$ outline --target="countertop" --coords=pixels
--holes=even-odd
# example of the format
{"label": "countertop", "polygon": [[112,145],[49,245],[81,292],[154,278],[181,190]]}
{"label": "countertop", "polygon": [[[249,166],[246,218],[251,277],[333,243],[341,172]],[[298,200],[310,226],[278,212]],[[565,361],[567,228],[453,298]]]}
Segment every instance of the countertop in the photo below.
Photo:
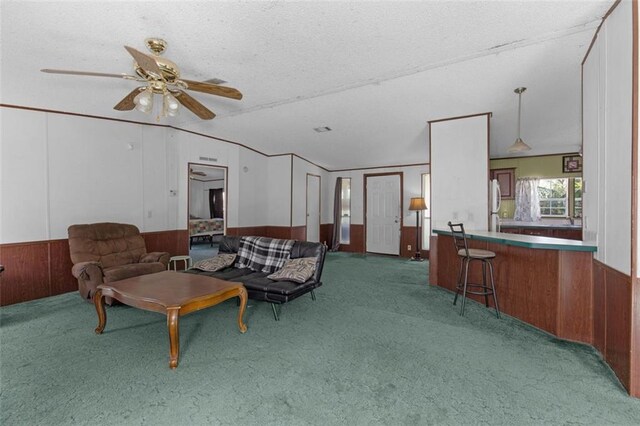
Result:
{"label": "countertop", "polygon": [[580,220],[578,220],[573,224],[567,223],[567,221],[547,221],[543,220],[534,222],[516,221],[512,219],[501,219],[500,224],[501,227],[508,228],[515,227],[520,228],[524,228],[567,229],[582,229],[582,226]]}
{"label": "countertop", "polygon": [[[485,231],[464,230],[468,239],[484,241],[501,244],[530,248],[566,251],[581,251],[594,252],[597,250],[597,246],[591,243],[575,240],[547,237],[506,233]],[[452,234],[450,230],[434,229],[433,232],[440,235],[446,235],[451,236]]]}

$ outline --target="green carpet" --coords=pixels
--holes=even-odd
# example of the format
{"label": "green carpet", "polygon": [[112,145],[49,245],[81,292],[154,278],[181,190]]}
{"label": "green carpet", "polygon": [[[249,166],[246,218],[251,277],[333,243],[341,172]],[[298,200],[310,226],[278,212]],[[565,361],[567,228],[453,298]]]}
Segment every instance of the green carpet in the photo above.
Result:
{"label": "green carpet", "polygon": [[274,321],[269,304],[251,301],[245,318],[249,331],[242,336],[236,327],[236,304],[234,300],[181,318],[181,363],[176,371],[168,369],[168,338],[164,316],[122,306],[107,309],[108,322],[104,335],[93,334],[97,321],[93,306],[82,301],[76,293],[0,308],[0,408],[2,425],[113,424],[197,424],[312,424],[387,425],[410,424],[640,424],[640,400],[629,398],[598,354],[590,347],[561,341],[510,318],[496,319],[492,311],[470,302],[464,319],[452,304],[452,294],[427,285],[427,264],[385,257],[330,253],[315,303],[308,295],[282,306],[281,321]]}

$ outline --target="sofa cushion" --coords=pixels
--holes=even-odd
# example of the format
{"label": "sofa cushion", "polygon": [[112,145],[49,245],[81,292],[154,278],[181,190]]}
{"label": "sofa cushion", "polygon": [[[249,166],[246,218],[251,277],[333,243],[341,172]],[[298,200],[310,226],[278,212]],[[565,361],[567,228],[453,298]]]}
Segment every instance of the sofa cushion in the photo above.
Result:
{"label": "sofa cushion", "polygon": [[121,265],[108,268],[104,268],[104,282],[112,282],[121,280],[132,277],[164,271],[166,270],[166,266],[159,262],[154,262],[152,263],[142,263]]}
{"label": "sofa cushion", "polygon": [[208,259],[201,260],[195,263],[192,268],[204,271],[209,271],[214,272],[219,271],[227,267],[232,265],[237,255],[233,254],[222,253],[212,258]]}
{"label": "sofa cushion", "polygon": [[293,240],[276,239],[263,237],[241,237],[239,245],[238,256],[235,265],[238,268],[248,268],[257,271],[272,273],[281,268],[284,263],[290,256],[291,249],[295,241]]}
{"label": "sofa cushion", "polygon": [[288,296],[308,291],[309,287],[314,288],[319,284],[311,280],[310,280],[302,284],[289,281],[274,281],[266,277],[256,277],[243,281],[243,284],[249,292],[260,292],[283,295]]}
{"label": "sofa cushion", "polygon": [[313,274],[316,267],[316,258],[312,257],[303,258],[290,259],[285,262],[282,268],[274,273],[267,276],[267,278],[277,281],[292,281],[298,283],[305,283]]}

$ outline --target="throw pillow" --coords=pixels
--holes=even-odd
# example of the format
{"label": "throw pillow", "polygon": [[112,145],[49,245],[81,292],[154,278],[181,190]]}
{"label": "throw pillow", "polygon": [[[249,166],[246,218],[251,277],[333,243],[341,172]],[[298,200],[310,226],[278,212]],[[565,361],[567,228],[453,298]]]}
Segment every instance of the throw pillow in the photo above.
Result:
{"label": "throw pillow", "polygon": [[315,272],[317,259],[314,257],[309,257],[307,258],[299,258],[286,260],[282,268],[274,273],[266,277],[276,281],[291,281],[299,283],[305,283],[313,274]]}
{"label": "throw pillow", "polygon": [[203,260],[197,262],[193,265],[192,269],[196,269],[204,271],[213,272],[218,271],[232,265],[236,258],[236,254],[225,254],[220,254],[212,258]]}

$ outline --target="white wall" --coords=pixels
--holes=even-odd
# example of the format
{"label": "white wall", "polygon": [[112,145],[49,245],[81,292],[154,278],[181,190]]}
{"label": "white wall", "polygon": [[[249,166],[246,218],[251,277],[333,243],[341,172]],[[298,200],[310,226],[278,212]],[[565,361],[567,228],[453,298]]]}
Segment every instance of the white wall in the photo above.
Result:
{"label": "white wall", "polygon": [[488,180],[489,176],[488,119],[487,115],[470,117],[436,122],[432,122],[430,127],[431,183],[431,220],[433,229],[448,229],[448,221],[464,223],[466,230],[488,230]]}
{"label": "white wall", "polygon": [[[72,224],[111,221],[133,223],[145,232],[188,228],[188,162],[227,167],[227,227],[264,225],[268,223],[288,226],[290,205],[287,200],[290,193],[290,168],[280,169],[289,157],[268,157],[237,145],[168,128],[11,108],[0,108],[1,128],[0,153],[0,243],[9,243],[67,238],[67,227]],[[216,157],[217,161],[200,160],[200,157]],[[278,183],[272,189],[270,183]]]}
{"label": "white wall", "polygon": [[120,221],[134,224],[146,231],[168,229],[171,211],[168,207],[166,190],[167,147],[165,141],[166,129],[59,114],[2,108],[2,175],[1,188],[2,204],[1,241],[5,243],[67,238],[67,226],[72,224],[105,221]]}
{"label": "white wall", "polygon": [[269,157],[267,183],[269,195],[267,206],[267,220],[266,224],[272,226],[290,226],[291,222],[291,166],[292,162],[291,155],[282,155],[284,156]]}
{"label": "white wall", "polygon": [[333,223],[333,193],[335,189],[335,182],[338,177],[351,178],[351,224],[364,224],[364,175],[394,172],[399,172],[403,174],[403,192],[402,196],[403,212],[403,226],[415,226],[416,221],[415,212],[408,210],[411,198],[421,196],[421,174],[429,172],[429,165],[416,166],[385,168],[331,172],[329,175],[329,191],[324,193],[323,200],[327,200],[328,209],[323,209],[324,214],[322,223]]}
{"label": "white wall", "polygon": [[[321,212],[326,213],[325,205],[333,201],[327,201],[326,190],[329,178],[329,173],[323,169],[295,156],[293,158],[293,184],[292,197],[293,209],[292,226],[306,226],[306,205],[307,173],[320,176]],[[326,221],[327,217],[321,214],[321,223],[331,223]]]}
{"label": "white wall", "polygon": [[584,174],[586,190],[583,196],[585,209],[584,218],[585,238],[597,243],[596,259],[625,274],[631,274],[631,159],[632,97],[629,89],[632,85],[632,2],[621,2],[603,24],[593,47],[584,66],[583,84],[584,138]]}

